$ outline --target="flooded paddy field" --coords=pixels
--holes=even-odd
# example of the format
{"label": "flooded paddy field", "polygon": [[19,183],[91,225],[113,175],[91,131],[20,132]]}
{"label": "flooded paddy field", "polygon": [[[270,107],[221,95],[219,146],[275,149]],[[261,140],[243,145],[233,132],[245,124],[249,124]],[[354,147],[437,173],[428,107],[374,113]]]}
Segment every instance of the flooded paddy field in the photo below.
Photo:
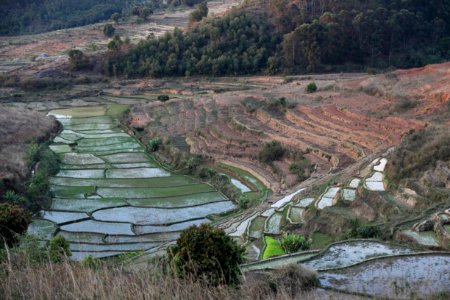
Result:
{"label": "flooded paddy field", "polygon": [[174,241],[182,230],[190,226],[210,222],[207,216],[235,210],[236,206],[222,194],[216,191],[213,187],[186,176],[173,174],[158,165],[154,159],[146,153],[145,148],[140,142],[121,128],[116,116],[108,113],[108,106],[96,106],[54,110],[50,112],[63,126],[61,133],[53,140],[50,149],[58,155],[61,161],[60,170],[54,177],[50,178],[51,190],[54,196],[49,210],[42,211],[34,218],[28,232],[37,235],[40,239],[47,240],[56,235],[64,236],[69,242],[75,260],[80,260],[89,255],[98,258],[139,251],[154,251],[167,242]]}

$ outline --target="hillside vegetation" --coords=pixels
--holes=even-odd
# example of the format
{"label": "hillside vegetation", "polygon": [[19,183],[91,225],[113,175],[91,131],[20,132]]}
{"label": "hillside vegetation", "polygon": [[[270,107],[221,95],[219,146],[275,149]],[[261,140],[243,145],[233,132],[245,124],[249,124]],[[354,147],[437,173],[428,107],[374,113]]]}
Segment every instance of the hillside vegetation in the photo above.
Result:
{"label": "hillside vegetation", "polygon": [[191,75],[197,74],[222,75],[292,72],[350,71],[368,68],[411,67],[442,61],[450,58],[450,27],[447,23],[450,18],[450,4],[446,0],[426,1],[419,0],[397,1],[386,1],[382,0],[370,1],[294,1],[272,0],[270,1],[248,1],[239,9],[233,10],[223,18],[207,18],[185,34],[177,30],[158,39],[148,39],[130,51],[107,56],[104,66],[105,73],[112,75],[122,74],[131,77],[154,76]]}
{"label": "hillside vegetation", "polygon": [[80,26],[90,24],[109,19],[112,14],[116,13],[126,15],[135,14],[135,7],[139,7],[158,8],[164,6],[175,6],[184,5],[191,6],[201,1],[195,0],[172,0],[163,2],[159,0],[80,0],[76,1],[66,0],[6,0],[0,2],[0,35],[12,35],[36,33]]}

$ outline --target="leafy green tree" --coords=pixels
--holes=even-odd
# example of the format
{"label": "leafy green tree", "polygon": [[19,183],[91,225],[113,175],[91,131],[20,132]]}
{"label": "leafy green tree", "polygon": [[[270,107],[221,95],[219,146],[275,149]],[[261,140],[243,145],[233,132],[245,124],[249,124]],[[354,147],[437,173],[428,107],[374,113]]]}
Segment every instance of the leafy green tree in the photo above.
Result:
{"label": "leafy green tree", "polygon": [[306,92],[311,93],[313,93],[317,91],[317,85],[313,82],[312,82],[308,84],[306,88]]}
{"label": "leafy green tree", "polygon": [[10,247],[14,245],[18,240],[18,236],[26,231],[28,226],[31,222],[31,218],[30,214],[27,210],[16,205],[11,204],[7,203],[0,203],[0,247],[3,247],[5,244]]}
{"label": "leafy green tree", "polygon": [[112,20],[117,24],[119,22],[120,18],[120,14],[118,13],[113,13],[111,16],[111,20]]}
{"label": "leafy green tree", "polygon": [[157,98],[159,101],[164,102],[168,101],[170,99],[168,95],[164,94],[163,95],[159,95]]}
{"label": "leafy green tree", "polygon": [[281,144],[277,141],[271,141],[273,142],[266,143],[261,151],[260,150],[259,156],[259,160],[262,162],[266,163],[270,163],[274,161],[279,160],[281,159],[285,152],[285,151]]}
{"label": "leafy green tree", "polygon": [[108,43],[108,49],[114,52],[120,50],[122,46],[124,43],[120,37],[116,35],[117,36],[114,36],[112,40]]}
{"label": "leafy green tree", "polygon": [[182,232],[175,246],[168,248],[167,252],[169,261],[175,269],[176,275],[181,277],[192,276],[200,279],[204,279],[213,285],[225,284],[230,285],[237,285],[240,280],[240,265],[243,260],[243,256],[245,249],[237,244],[230,236],[226,235],[224,231],[213,227],[207,224],[201,224],[203,225],[190,227]]}
{"label": "leafy green tree", "polygon": [[203,1],[203,2],[199,4],[197,8],[189,15],[189,22],[192,23],[201,21],[202,19],[208,15],[208,12],[207,1]]}
{"label": "leafy green tree", "polygon": [[89,60],[81,50],[75,49],[71,49],[69,52],[69,61],[72,69],[75,70],[80,70],[86,68],[90,65]]}
{"label": "leafy green tree", "polygon": [[150,140],[148,143],[150,150],[151,151],[153,152],[158,151],[158,150],[162,144],[162,139],[159,137],[155,137],[151,139]]}
{"label": "leafy green tree", "polygon": [[115,29],[113,25],[111,24],[105,24],[103,28],[103,32],[105,36],[110,37],[112,37],[114,35],[115,31]]}

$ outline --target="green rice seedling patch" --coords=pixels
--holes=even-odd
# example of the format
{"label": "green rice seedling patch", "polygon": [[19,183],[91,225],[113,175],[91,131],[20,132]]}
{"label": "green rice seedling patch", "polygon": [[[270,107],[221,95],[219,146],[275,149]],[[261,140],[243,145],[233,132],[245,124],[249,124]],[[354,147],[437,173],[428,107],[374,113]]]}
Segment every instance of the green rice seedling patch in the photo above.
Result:
{"label": "green rice seedling patch", "polygon": [[[56,177],[50,179],[50,182],[57,185],[72,185],[70,184],[62,184],[59,182],[64,182],[70,179],[63,179],[66,178],[78,178],[82,179],[91,178],[104,178],[104,173],[106,172],[102,169],[97,169],[77,170],[73,170],[61,169],[56,175]],[[89,185],[91,184],[87,184],[85,185]]]}
{"label": "green rice seedling patch", "polygon": [[97,244],[75,243],[70,243],[70,248],[72,251],[83,252],[104,252],[115,251],[113,252],[120,251],[125,252],[140,251],[144,251],[159,246],[155,243],[143,243],[121,244]]}
{"label": "green rice seedling patch", "polygon": [[68,153],[63,153],[65,154],[61,154],[61,159],[62,163],[67,164],[81,165],[88,164],[104,164],[105,162],[104,160],[92,154],[69,153]]}
{"label": "green rice seedling patch", "polygon": [[105,115],[107,109],[103,106],[90,106],[88,107],[77,107],[66,109],[59,109],[53,110],[47,114],[54,116],[59,119],[60,118],[81,118],[92,117],[101,116]]}
{"label": "green rice seedling patch", "polygon": [[135,230],[136,234],[144,234],[155,233],[168,232],[181,231],[191,226],[195,225],[197,226],[204,223],[208,223],[210,222],[207,218],[203,218],[201,219],[184,222],[174,224],[166,226],[143,225],[137,225],[135,226]]}
{"label": "green rice seedling patch", "polygon": [[87,243],[100,244],[104,243],[104,240],[106,236],[105,234],[94,233],[80,232],[75,232],[59,231],[57,235],[58,236],[63,236],[67,241],[72,242],[80,242]]}
{"label": "green rice seedling patch", "polygon": [[56,198],[85,198],[86,196],[94,194],[96,190],[95,186],[83,186],[79,187],[63,186],[59,186],[53,185],[52,187],[51,185],[51,190],[54,194]]}
{"label": "green rice seedling patch", "polygon": [[102,210],[93,213],[93,218],[97,220],[115,222],[129,222],[138,225],[163,225],[182,222],[184,221],[203,218],[211,214],[221,213],[227,211],[231,211],[237,207],[230,201],[224,201],[222,202],[211,203],[199,206],[191,207],[167,209],[161,208],[122,207]]}
{"label": "green rice seedling patch", "polygon": [[94,154],[99,157],[108,155],[119,154],[128,154],[139,153],[143,153],[146,151],[142,148],[138,148],[134,149],[121,149],[113,150],[99,151],[91,152]]}
{"label": "green rice seedling patch", "polygon": [[69,129],[66,130],[69,131],[76,133],[74,134],[87,135],[96,135],[101,136],[106,134],[123,133],[125,132],[122,129],[118,128],[112,128],[114,129],[96,130],[82,130],[76,131]]}
{"label": "green rice seedling patch", "polygon": [[112,168],[123,169],[143,168],[150,168],[155,167],[155,165],[147,162],[143,162],[145,163],[123,163],[111,164]]}
{"label": "green rice seedling patch", "polygon": [[70,140],[74,140],[82,138],[89,139],[105,138],[120,137],[129,137],[129,135],[124,132],[120,131],[121,132],[116,132],[104,133],[106,132],[100,133],[102,132],[96,133],[95,132],[89,133],[77,132],[70,130],[63,130],[63,132],[59,135],[65,138]]}
{"label": "green rice seedling patch", "polygon": [[68,145],[50,145],[49,147],[53,152],[58,154],[59,153],[64,153],[73,152],[72,148]]}
{"label": "green rice seedling patch", "polygon": [[311,248],[314,249],[320,249],[325,247],[330,244],[334,241],[334,238],[332,236],[319,232],[312,232],[314,233],[310,234],[310,238],[312,241]]}
{"label": "green rice seedling patch", "polygon": [[83,165],[69,164],[60,164],[60,169],[63,170],[81,170],[100,169],[105,169],[111,166],[111,165],[103,163],[104,164],[87,164]]}
{"label": "green rice seedling patch", "polygon": [[109,104],[108,104],[106,108],[106,115],[114,117],[119,117],[123,115],[127,110],[129,107],[128,105],[113,103]]}
{"label": "green rice seedling patch", "polygon": [[120,152],[120,150],[138,149],[143,150],[145,149],[139,144],[134,141],[131,142],[127,142],[114,144],[99,146],[82,147],[78,147],[76,148],[77,152],[82,153],[93,153],[111,151],[116,151]]}
{"label": "green rice seedling patch", "polygon": [[61,226],[60,229],[65,231],[74,232],[89,232],[106,234],[113,235],[134,235],[134,232],[132,230],[132,225],[129,223],[122,223],[102,222],[94,220],[85,220],[87,221],[82,221],[75,223],[70,224]]}
{"label": "green rice seedling patch", "polygon": [[266,246],[265,246],[263,255],[263,259],[266,259],[274,256],[281,255],[285,254],[285,252],[281,246],[279,241],[270,236],[266,236],[264,237]]}
{"label": "green rice seedling patch", "polygon": [[63,199],[55,198],[52,200],[52,204],[51,208],[55,210],[66,210],[75,211],[86,212],[90,213],[96,210],[100,209],[124,206],[128,205],[124,199],[116,198],[111,198],[89,199]]}
{"label": "green rice seedling patch", "polygon": [[71,126],[83,124],[117,124],[117,121],[112,119],[110,116],[99,116],[95,117],[75,118],[58,118],[58,122],[59,122],[64,126]]}
{"label": "green rice seedling patch", "polygon": [[89,217],[86,213],[78,212],[73,212],[53,211],[42,211],[39,216],[43,219],[59,224],[77,221],[89,218]]}
{"label": "green rice seedling patch", "polygon": [[179,236],[181,232],[160,232],[162,233],[147,234],[143,235],[129,236],[124,236],[108,235],[105,239],[107,243],[131,243],[154,242],[164,242],[176,240]]}
{"label": "green rice seedling patch", "polygon": [[88,139],[82,139],[77,143],[78,147],[78,148],[85,147],[97,147],[109,145],[113,145],[127,143],[138,142],[133,138],[129,136],[127,137],[118,137],[108,138]]}
{"label": "green rice seedling patch", "polygon": [[113,163],[136,163],[151,162],[152,160],[149,156],[144,153],[119,153],[117,154],[106,155],[102,157],[102,158],[108,162]]}
{"label": "green rice seedling patch", "polygon": [[46,220],[40,219],[33,219],[31,223],[28,228],[27,233],[31,235],[33,235],[39,238],[40,239],[46,240],[50,240],[55,232],[57,228],[55,224],[52,222]]}
{"label": "green rice seedling patch", "polygon": [[257,217],[251,221],[249,229],[249,236],[253,238],[257,239],[262,238],[265,225],[266,219],[267,221],[267,217],[261,216],[259,216]]}
{"label": "green rice seedling patch", "polygon": [[110,122],[112,123],[86,123],[70,125],[64,125],[64,128],[67,129],[75,131],[94,130],[109,130],[115,128],[117,128],[117,124]]}
{"label": "green rice seedling patch", "polygon": [[214,202],[218,202],[228,200],[223,195],[214,191],[212,192],[180,196],[169,197],[155,198],[128,199],[127,200],[128,203],[133,206],[144,207],[175,208],[180,207],[195,206]]}
{"label": "green rice seedling patch", "polygon": [[188,195],[199,193],[210,192],[214,191],[214,188],[208,185],[204,184],[191,184],[193,185],[175,187],[153,188],[97,188],[97,194],[105,198],[113,198],[117,197],[122,198],[145,198],[166,197]]}
{"label": "green rice seedling patch", "polygon": [[167,171],[163,169],[159,168],[134,168],[132,169],[110,169],[106,171],[106,178],[139,178],[160,177],[169,177],[171,174]]}
{"label": "green rice seedling patch", "polygon": [[198,184],[197,182],[192,179],[188,177],[182,176],[176,175],[178,176],[163,177],[147,178],[143,178],[101,179],[68,178],[56,177],[51,178],[50,181],[52,184],[66,186],[95,186],[99,188],[147,188],[160,187],[162,188],[170,186],[171,187]]}

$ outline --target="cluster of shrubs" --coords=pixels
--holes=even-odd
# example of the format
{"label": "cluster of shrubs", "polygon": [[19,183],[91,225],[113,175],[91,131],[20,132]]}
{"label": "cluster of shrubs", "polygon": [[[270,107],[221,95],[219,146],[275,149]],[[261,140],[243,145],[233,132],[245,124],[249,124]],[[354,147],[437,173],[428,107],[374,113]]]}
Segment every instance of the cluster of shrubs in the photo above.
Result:
{"label": "cluster of shrubs", "polygon": [[420,178],[426,171],[435,167],[438,161],[450,161],[450,131],[445,129],[428,128],[417,132],[412,131],[404,138],[400,146],[394,152],[390,159],[386,169],[387,178],[394,184],[399,184],[401,181]]}

